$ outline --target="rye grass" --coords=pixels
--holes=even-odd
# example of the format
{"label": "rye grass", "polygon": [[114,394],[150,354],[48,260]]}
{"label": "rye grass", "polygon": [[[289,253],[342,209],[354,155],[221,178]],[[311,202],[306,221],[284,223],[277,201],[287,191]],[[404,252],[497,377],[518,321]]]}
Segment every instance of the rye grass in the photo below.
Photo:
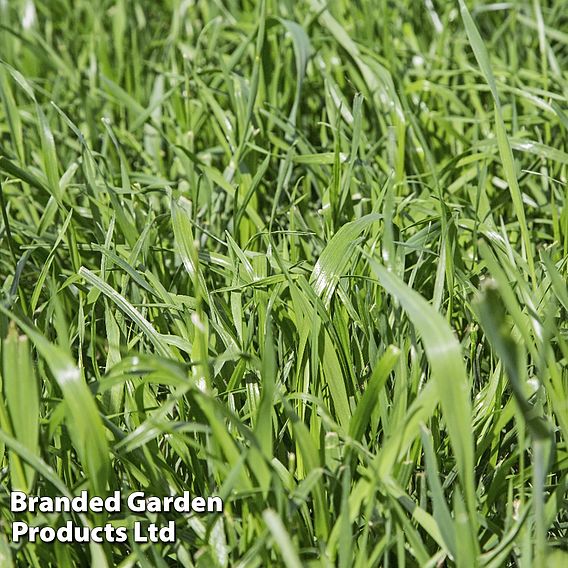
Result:
{"label": "rye grass", "polygon": [[[500,3],[366,0],[298,1],[9,0],[0,3],[0,377],[0,566],[185,566],[366,566],[558,567],[567,565],[568,415],[568,185],[568,12],[565,0]],[[204,516],[148,515],[148,520],[178,523],[176,545],[15,544],[10,541],[9,489],[41,495],[143,491],[160,496],[183,492],[224,497],[224,514]],[[105,523],[103,515],[33,514],[23,518],[34,524]],[[132,526],[134,516],[110,517],[119,526]]]}

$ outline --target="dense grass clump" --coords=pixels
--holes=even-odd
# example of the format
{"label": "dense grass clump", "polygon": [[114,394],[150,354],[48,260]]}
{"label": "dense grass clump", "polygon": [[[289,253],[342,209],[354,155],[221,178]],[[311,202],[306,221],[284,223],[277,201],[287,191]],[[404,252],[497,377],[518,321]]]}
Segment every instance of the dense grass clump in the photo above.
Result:
{"label": "dense grass clump", "polygon": [[[0,380],[0,566],[143,566],[355,566],[559,567],[568,565],[568,286],[568,8],[565,0],[499,3],[425,0],[294,1],[0,0]],[[123,493],[220,495],[226,503],[222,515],[12,513],[8,493],[16,488],[38,496]],[[9,531],[15,518],[43,526],[114,524],[131,528],[135,520],[177,524],[174,544],[14,544]]]}

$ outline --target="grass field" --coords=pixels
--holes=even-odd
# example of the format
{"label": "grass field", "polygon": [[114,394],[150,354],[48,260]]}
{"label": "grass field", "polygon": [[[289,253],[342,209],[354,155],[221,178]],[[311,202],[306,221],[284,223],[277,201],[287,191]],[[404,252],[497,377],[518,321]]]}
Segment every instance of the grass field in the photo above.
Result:
{"label": "grass field", "polygon": [[[429,0],[265,0],[1,0],[0,5],[0,311],[1,360],[0,421],[0,567],[190,567],[325,566],[354,567],[566,567],[568,563],[568,5],[566,0],[497,3]],[[162,497],[187,491],[196,496],[219,495],[226,503],[222,515],[11,513],[10,490],[43,496],[77,495],[86,488],[91,496],[139,490]],[[134,522],[176,523],[176,543],[112,544],[13,543],[10,528],[15,519],[39,526],[105,525],[132,527]]]}

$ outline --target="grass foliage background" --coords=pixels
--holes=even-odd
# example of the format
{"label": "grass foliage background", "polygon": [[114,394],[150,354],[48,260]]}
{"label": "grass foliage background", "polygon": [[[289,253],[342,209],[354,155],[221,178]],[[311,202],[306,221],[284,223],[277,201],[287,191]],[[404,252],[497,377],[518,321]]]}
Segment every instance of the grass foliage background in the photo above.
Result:
{"label": "grass foliage background", "polygon": [[[568,407],[567,264],[568,9],[565,0],[502,3],[368,0],[294,1],[6,0],[0,3],[0,232],[1,432],[0,554],[2,566],[437,566],[567,566]],[[162,496],[188,490],[195,495],[221,494],[227,507],[222,516],[147,516],[147,521],[177,519],[176,545],[16,545],[10,542],[9,489],[44,495],[142,491]],[[24,515],[30,523],[57,526],[72,518],[65,514]],[[104,515],[78,515],[75,523],[105,524]],[[112,516],[113,524],[131,526],[134,516]]]}

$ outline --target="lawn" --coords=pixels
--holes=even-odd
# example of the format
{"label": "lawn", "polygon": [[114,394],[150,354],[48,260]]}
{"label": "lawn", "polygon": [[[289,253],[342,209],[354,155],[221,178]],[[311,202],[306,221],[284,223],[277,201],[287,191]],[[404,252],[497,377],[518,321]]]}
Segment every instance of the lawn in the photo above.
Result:
{"label": "lawn", "polygon": [[[0,567],[265,567],[564,567],[568,565],[568,6],[567,0],[489,2],[402,0],[0,0]],[[17,490],[47,501],[82,496],[123,499],[121,511],[16,511],[10,499]],[[102,528],[129,538],[76,544],[14,538],[14,526]],[[175,530],[173,542],[136,542],[135,533],[152,525]],[[223,510],[174,511],[179,496],[193,503],[223,500]],[[170,508],[124,507],[129,494],[141,492]]]}

